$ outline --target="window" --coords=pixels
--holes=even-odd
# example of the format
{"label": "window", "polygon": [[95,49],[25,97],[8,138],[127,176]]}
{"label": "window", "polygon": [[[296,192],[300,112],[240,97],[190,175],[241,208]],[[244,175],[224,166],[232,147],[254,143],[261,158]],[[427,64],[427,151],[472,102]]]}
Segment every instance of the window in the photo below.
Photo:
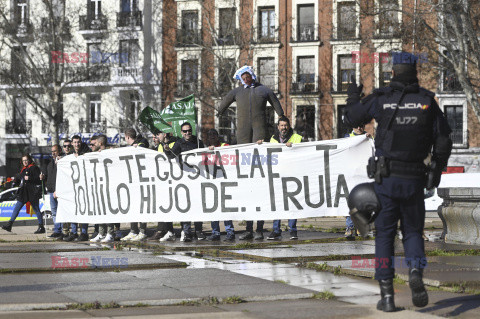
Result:
{"label": "window", "polygon": [[182,26],[180,42],[186,44],[195,44],[199,43],[200,35],[198,31],[198,11],[184,10],[186,11],[182,11]]}
{"label": "window", "polygon": [[449,125],[452,130],[451,137],[453,144],[463,144],[463,105],[445,105],[444,108],[446,117]]}
{"label": "window", "polygon": [[297,57],[297,70],[298,68],[297,77],[297,83],[299,91],[304,92],[311,92],[315,90],[315,60],[314,56],[307,56],[303,57]]}
{"label": "window", "polygon": [[342,2],[338,4],[337,17],[337,39],[348,39],[355,38],[356,32],[357,19],[355,9],[355,2]]}
{"label": "window", "polygon": [[[458,91],[462,91],[462,88],[454,69],[452,64],[446,59],[444,59],[443,74],[443,91],[448,91],[453,92]],[[450,57],[450,53],[444,50],[444,54],[448,57]]]}
{"label": "window", "polygon": [[398,4],[398,0],[379,0],[379,5],[378,26],[378,30],[381,35],[393,35],[398,28],[398,12],[399,8]]}
{"label": "window", "polygon": [[385,87],[389,85],[391,80],[392,75],[391,70],[392,72],[392,55],[387,53],[380,53],[379,62],[379,87]]}
{"label": "window", "polygon": [[141,108],[141,102],[139,93],[136,91],[132,91],[134,92],[129,92],[129,103],[127,107],[125,115],[126,115],[128,119],[137,119],[138,117],[139,111]]}
{"label": "window", "polygon": [[92,124],[97,124],[101,122],[101,95],[97,94],[91,94],[89,100],[90,100],[89,105],[89,123]]}
{"label": "window", "polygon": [[218,40],[219,44],[230,44],[228,45],[234,44],[234,40],[236,20],[236,12],[235,8],[224,8],[219,10],[219,36]]}
{"label": "window", "polygon": [[295,127],[295,131],[302,136],[305,141],[311,141],[315,140],[315,105],[299,105],[296,109]]}
{"label": "window", "polygon": [[120,41],[120,54],[119,61],[121,65],[135,67],[139,65],[139,51],[140,51],[137,38],[133,40],[126,40]]}
{"label": "window", "polygon": [[258,61],[259,68],[258,69],[258,78],[257,80],[264,85],[275,91],[275,59],[273,58],[259,58]]}
{"label": "window", "polygon": [[274,7],[270,7],[266,8],[259,8],[259,41],[273,41],[275,38],[275,11]]}
{"label": "window", "polygon": [[219,59],[218,66],[218,73],[217,86],[220,94],[222,95],[226,93],[231,90],[233,86],[232,84],[232,80],[231,76],[235,71],[235,60],[233,59]]}
{"label": "window", "polygon": [[223,141],[229,144],[236,144],[237,142],[236,138],[237,118],[236,105],[231,105],[226,111],[219,119],[219,126],[218,128],[219,134],[223,139]]}
{"label": "window", "polygon": [[349,134],[352,128],[348,127],[344,122],[344,117],[345,109],[346,105],[338,105],[337,108],[337,138],[342,138],[346,136],[346,134]]}
{"label": "window", "polygon": [[314,41],[315,33],[314,15],[315,13],[313,3],[308,5],[298,5],[298,17],[297,36],[297,40],[302,42],[309,41]]}
{"label": "window", "polygon": [[26,102],[24,98],[20,97],[16,97],[14,100],[14,106],[13,121],[18,128],[26,126]]}
{"label": "window", "polygon": [[356,72],[355,69],[355,65],[352,60],[352,55],[342,55],[338,57],[338,73],[337,77],[338,81],[337,86],[337,91],[345,92],[347,88],[351,81],[351,76],[355,77]]}
{"label": "window", "polygon": [[25,47],[24,47],[17,46],[12,48],[11,55],[11,74],[12,78],[18,81],[27,81],[27,70],[25,65],[26,61],[26,52],[27,48]]}
{"label": "window", "polygon": [[182,93],[182,95],[185,95],[193,93],[197,90],[198,80],[198,60],[194,59],[195,60],[182,60],[181,63],[181,76],[182,74],[180,90]]}
{"label": "window", "polygon": [[88,14],[91,18],[92,19],[99,19],[102,14],[101,7],[101,0],[91,0],[89,1],[88,10]]}
{"label": "window", "polygon": [[121,12],[126,13],[134,12],[138,11],[138,0],[121,0]]}
{"label": "window", "polygon": [[25,26],[27,24],[28,20],[28,9],[27,0],[15,0],[14,14],[16,23],[21,26]]}

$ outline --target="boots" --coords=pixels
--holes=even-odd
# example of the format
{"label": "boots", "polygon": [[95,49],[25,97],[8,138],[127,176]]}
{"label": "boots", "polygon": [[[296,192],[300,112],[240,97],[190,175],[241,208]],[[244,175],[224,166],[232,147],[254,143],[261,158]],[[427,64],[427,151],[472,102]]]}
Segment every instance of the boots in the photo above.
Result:
{"label": "boots", "polygon": [[12,221],[8,221],[7,224],[2,226],[2,229],[7,230],[5,231],[11,232],[12,227],[13,223]]}
{"label": "boots", "polygon": [[46,232],[44,227],[43,225],[39,225],[38,229],[33,233],[36,234],[41,234]]}
{"label": "boots", "polygon": [[417,307],[425,307],[428,303],[428,295],[425,289],[424,284],[422,279],[423,277],[423,269],[411,268],[409,271],[409,284],[412,294],[412,300],[413,304]]}
{"label": "boots", "polygon": [[396,308],[394,302],[394,296],[393,279],[388,279],[386,280],[379,280],[379,282],[381,293],[381,299],[377,304],[377,310],[381,310],[385,312],[392,312],[396,311]]}

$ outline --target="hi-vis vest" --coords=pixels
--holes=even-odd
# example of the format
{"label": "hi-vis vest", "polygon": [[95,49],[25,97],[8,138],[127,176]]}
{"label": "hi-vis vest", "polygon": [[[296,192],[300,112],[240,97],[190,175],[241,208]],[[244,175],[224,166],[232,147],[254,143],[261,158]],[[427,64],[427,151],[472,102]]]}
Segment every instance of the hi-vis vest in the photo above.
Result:
{"label": "hi-vis vest", "polygon": [[226,146],[230,145],[226,143],[221,143],[220,147]]}
{"label": "hi-vis vest", "polygon": [[[294,133],[292,135],[286,143],[291,142],[292,144],[299,143],[302,141],[302,136],[298,134]],[[280,143],[274,137],[273,135],[270,140],[270,143]]]}
{"label": "hi-vis vest", "polygon": [[[163,145],[161,144],[159,144],[158,148],[158,152],[162,152],[163,154],[164,150]],[[172,142],[168,144],[168,145],[170,149],[173,148],[173,147],[175,143],[176,142]]]}

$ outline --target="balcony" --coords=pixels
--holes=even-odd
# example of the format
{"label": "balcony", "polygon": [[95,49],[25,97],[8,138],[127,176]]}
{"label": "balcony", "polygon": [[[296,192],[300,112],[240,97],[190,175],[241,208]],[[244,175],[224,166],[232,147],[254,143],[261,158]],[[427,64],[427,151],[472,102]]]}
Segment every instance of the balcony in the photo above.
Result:
{"label": "balcony", "polygon": [[[68,134],[69,128],[69,124],[68,119],[64,119],[63,122],[57,124],[58,128],[58,133],[63,133]],[[43,119],[42,120],[42,133],[44,134],[48,134],[49,132],[50,123]]]}
{"label": "balcony", "polygon": [[314,31],[318,30],[318,26],[314,24],[300,24],[297,26],[292,26],[292,32],[295,36],[295,38],[291,38],[290,42],[312,42],[319,41],[319,37],[318,34]]}
{"label": "balcony", "polygon": [[219,35],[216,39],[216,45],[235,45],[240,43],[241,39],[241,34],[239,29],[235,29],[231,31],[233,32],[228,32],[228,34],[219,34]]}
{"label": "balcony", "polygon": [[102,119],[101,121],[97,122],[91,122],[85,119],[81,118],[79,121],[79,128],[80,132],[85,133],[106,133],[107,126],[106,119]]}
{"label": "balcony", "polygon": [[197,92],[197,83],[196,81],[194,82],[184,83],[182,82],[178,83],[177,90],[176,94],[174,95],[177,97],[184,97]]}
{"label": "balcony", "polygon": [[453,70],[452,72],[444,74],[443,87],[443,91],[446,92],[463,92],[462,87],[457,77],[455,76]]}
{"label": "balcony", "polygon": [[10,21],[5,21],[2,26],[2,29],[4,29],[5,33],[11,35],[15,35],[21,40],[25,38],[32,38],[33,36],[34,29],[33,25],[29,20],[25,19],[18,19],[17,17],[14,21],[8,22]]}
{"label": "balcony", "polygon": [[291,86],[290,94],[294,95],[301,94],[315,94],[319,93],[319,88],[320,80],[319,76],[316,80],[315,74],[299,74],[298,76],[294,76],[294,80]]}
{"label": "balcony", "polygon": [[130,66],[121,66],[123,67],[119,67],[115,68],[115,71],[114,76],[120,78],[130,77],[137,78],[141,78],[143,73],[143,69],[142,67]]}
{"label": "balcony", "polygon": [[117,28],[141,28],[142,26],[142,20],[143,18],[142,11],[134,11],[132,12],[121,12],[117,13]]}
{"label": "balcony", "polygon": [[92,16],[94,15],[81,15],[79,21],[79,33],[85,37],[94,36],[96,37],[101,36],[107,36],[107,30],[108,20],[106,16],[104,15]]}
{"label": "balcony", "polygon": [[335,39],[334,40],[346,41],[347,40],[352,40],[356,39],[356,26],[354,25],[351,26],[342,26],[337,28],[337,34]]}
{"label": "balcony", "polygon": [[64,70],[65,78],[65,82],[108,82],[110,79],[110,67],[103,65],[95,65],[89,68],[91,69],[83,68],[65,68]]}
{"label": "balcony", "polygon": [[41,21],[39,33],[43,36],[49,38],[51,38],[47,40],[50,42],[53,34],[60,35],[63,39],[63,40],[67,41],[71,39],[71,28],[70,21],[66,18],[62,19],[59,17],[54,17],[53,21],[55,33],[52,32],[52,25],[51,27],[52,20],[49,18],[42,18]]}
{"label": "balcony", "polygon": [[31,135],[32,131],[32,120],[24,120],[20,121],[6,120],[6,134],[27,134]]}
{"label": "balcony", "polygon": [[191,30],[177,29],[176,46],[184,47],[187,46],[197,46],[202,44],[201,34],[201,30]]}

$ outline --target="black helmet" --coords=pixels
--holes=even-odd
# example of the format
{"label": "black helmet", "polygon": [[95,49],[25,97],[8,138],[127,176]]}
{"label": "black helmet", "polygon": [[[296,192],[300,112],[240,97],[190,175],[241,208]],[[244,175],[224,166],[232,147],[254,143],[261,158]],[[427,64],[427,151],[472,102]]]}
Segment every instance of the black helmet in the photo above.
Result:
{"label": "black helmet", "polygon": [[361,236],[366,237],[370,229],[370,224],[374,221],[381,209],[381,205],[375,192],[374,187],[374,182],[370,183],[363,183],[354,187],[350,193],[347,201],[350,211],[349,213],[356,228],[360,233]]}

